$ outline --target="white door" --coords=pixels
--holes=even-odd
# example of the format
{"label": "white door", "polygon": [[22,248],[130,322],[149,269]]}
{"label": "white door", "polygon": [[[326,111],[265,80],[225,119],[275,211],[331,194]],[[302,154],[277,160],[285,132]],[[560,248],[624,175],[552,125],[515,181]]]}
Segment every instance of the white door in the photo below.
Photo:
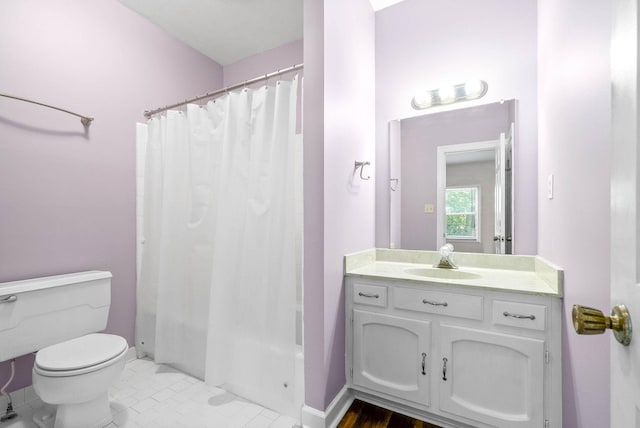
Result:
{"label": "white door", "polygon": [[495,188],[494,243],[496,254],[505,254],[505,217],[506,167],[506,138],[504,133],[500,133],[499,144],[496,149],[495,158]]}
{"label": "white door", "polygon": [[614,24],[612,34],[612,136],[611,217],[611,305],[625,304],[628,309],[636,331],[629,346],[623,346],[612,338],[611,353],[611,427],[640,428],[640,340],[640,225],[640,144],[638,130],[639,98],[638,91],[638,6],[636,0],[614,0],[613,5]]}
{"label": "white door", "polygon": [[506,144],[504,148],[505,176],[504,186],[505,190],[504,198],[505,202],[504,209],[504,222],[505,252],[507,254],[514,254],[513,247],[514,222],[513,217],[514,200],[513,193],[513,167],[515,136],[515,123],[512,122],[510,128],[509,134],[506,140]]}

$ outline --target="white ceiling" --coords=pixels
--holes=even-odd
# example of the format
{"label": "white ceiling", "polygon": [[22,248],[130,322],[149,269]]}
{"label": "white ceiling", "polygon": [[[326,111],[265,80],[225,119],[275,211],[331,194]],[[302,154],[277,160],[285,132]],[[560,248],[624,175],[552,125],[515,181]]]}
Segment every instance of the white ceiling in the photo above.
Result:
{"label": "white ceiling", "polygon": [[[224,66],[269,49],[275,48],[303,38],[303,0],[122,0],[118,0],[125,6],[137,12],[185,43]],[[403,0],[370,0],[373,10],[377,11],[397,3]]]}
{"label": "white ceiling", "polygon": [[224,66],[263,51],[277,47],[303,38],[303,0],[121,0],[123,5],[137,12],[190,46]]}

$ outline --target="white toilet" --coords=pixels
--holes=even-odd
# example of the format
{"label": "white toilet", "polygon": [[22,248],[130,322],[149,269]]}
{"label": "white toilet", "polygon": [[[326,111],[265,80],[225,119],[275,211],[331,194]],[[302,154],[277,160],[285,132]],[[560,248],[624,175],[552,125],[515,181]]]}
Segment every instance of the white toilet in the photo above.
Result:
{"label": "white toilet", "polygon": [[111,273],[102,271],[90,271],[0,284],[0,301],[6,301],[0,307],[0,343],[9,344],[0,348],[0,362],[38,350],[32,373],[34,390],[42,401],[50,405],[34,414],[34,421],[40,428],[101,428],[111,423],[112,419],[107,392],[109,387],[123,371],[128,346],[126,340],[119,336],[97,333],[106,327],[110,304]]}

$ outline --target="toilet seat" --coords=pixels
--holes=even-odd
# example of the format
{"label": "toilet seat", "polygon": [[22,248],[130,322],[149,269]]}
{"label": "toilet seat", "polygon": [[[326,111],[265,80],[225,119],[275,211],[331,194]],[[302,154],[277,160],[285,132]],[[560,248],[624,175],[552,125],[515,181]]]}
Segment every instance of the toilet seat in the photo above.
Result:
{"label": "toilet seat", "polygon": [[127,351],[128,345],[125,339],[115,335],[94,333],[50,346],[39,351],[36,355],[34,371],[43,376],[55,377],[60,376],[74,376],[95,371],[119,361]]}

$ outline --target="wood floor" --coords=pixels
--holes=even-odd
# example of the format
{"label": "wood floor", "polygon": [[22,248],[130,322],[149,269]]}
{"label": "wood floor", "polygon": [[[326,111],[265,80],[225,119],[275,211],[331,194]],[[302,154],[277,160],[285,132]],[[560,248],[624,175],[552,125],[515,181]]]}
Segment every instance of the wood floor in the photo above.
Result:
{"label": "wood floor", "polygon": [[355,400],[339,424],[337,428],[441,428],[435,425],[408,417],[364,402],[359,400]]}

